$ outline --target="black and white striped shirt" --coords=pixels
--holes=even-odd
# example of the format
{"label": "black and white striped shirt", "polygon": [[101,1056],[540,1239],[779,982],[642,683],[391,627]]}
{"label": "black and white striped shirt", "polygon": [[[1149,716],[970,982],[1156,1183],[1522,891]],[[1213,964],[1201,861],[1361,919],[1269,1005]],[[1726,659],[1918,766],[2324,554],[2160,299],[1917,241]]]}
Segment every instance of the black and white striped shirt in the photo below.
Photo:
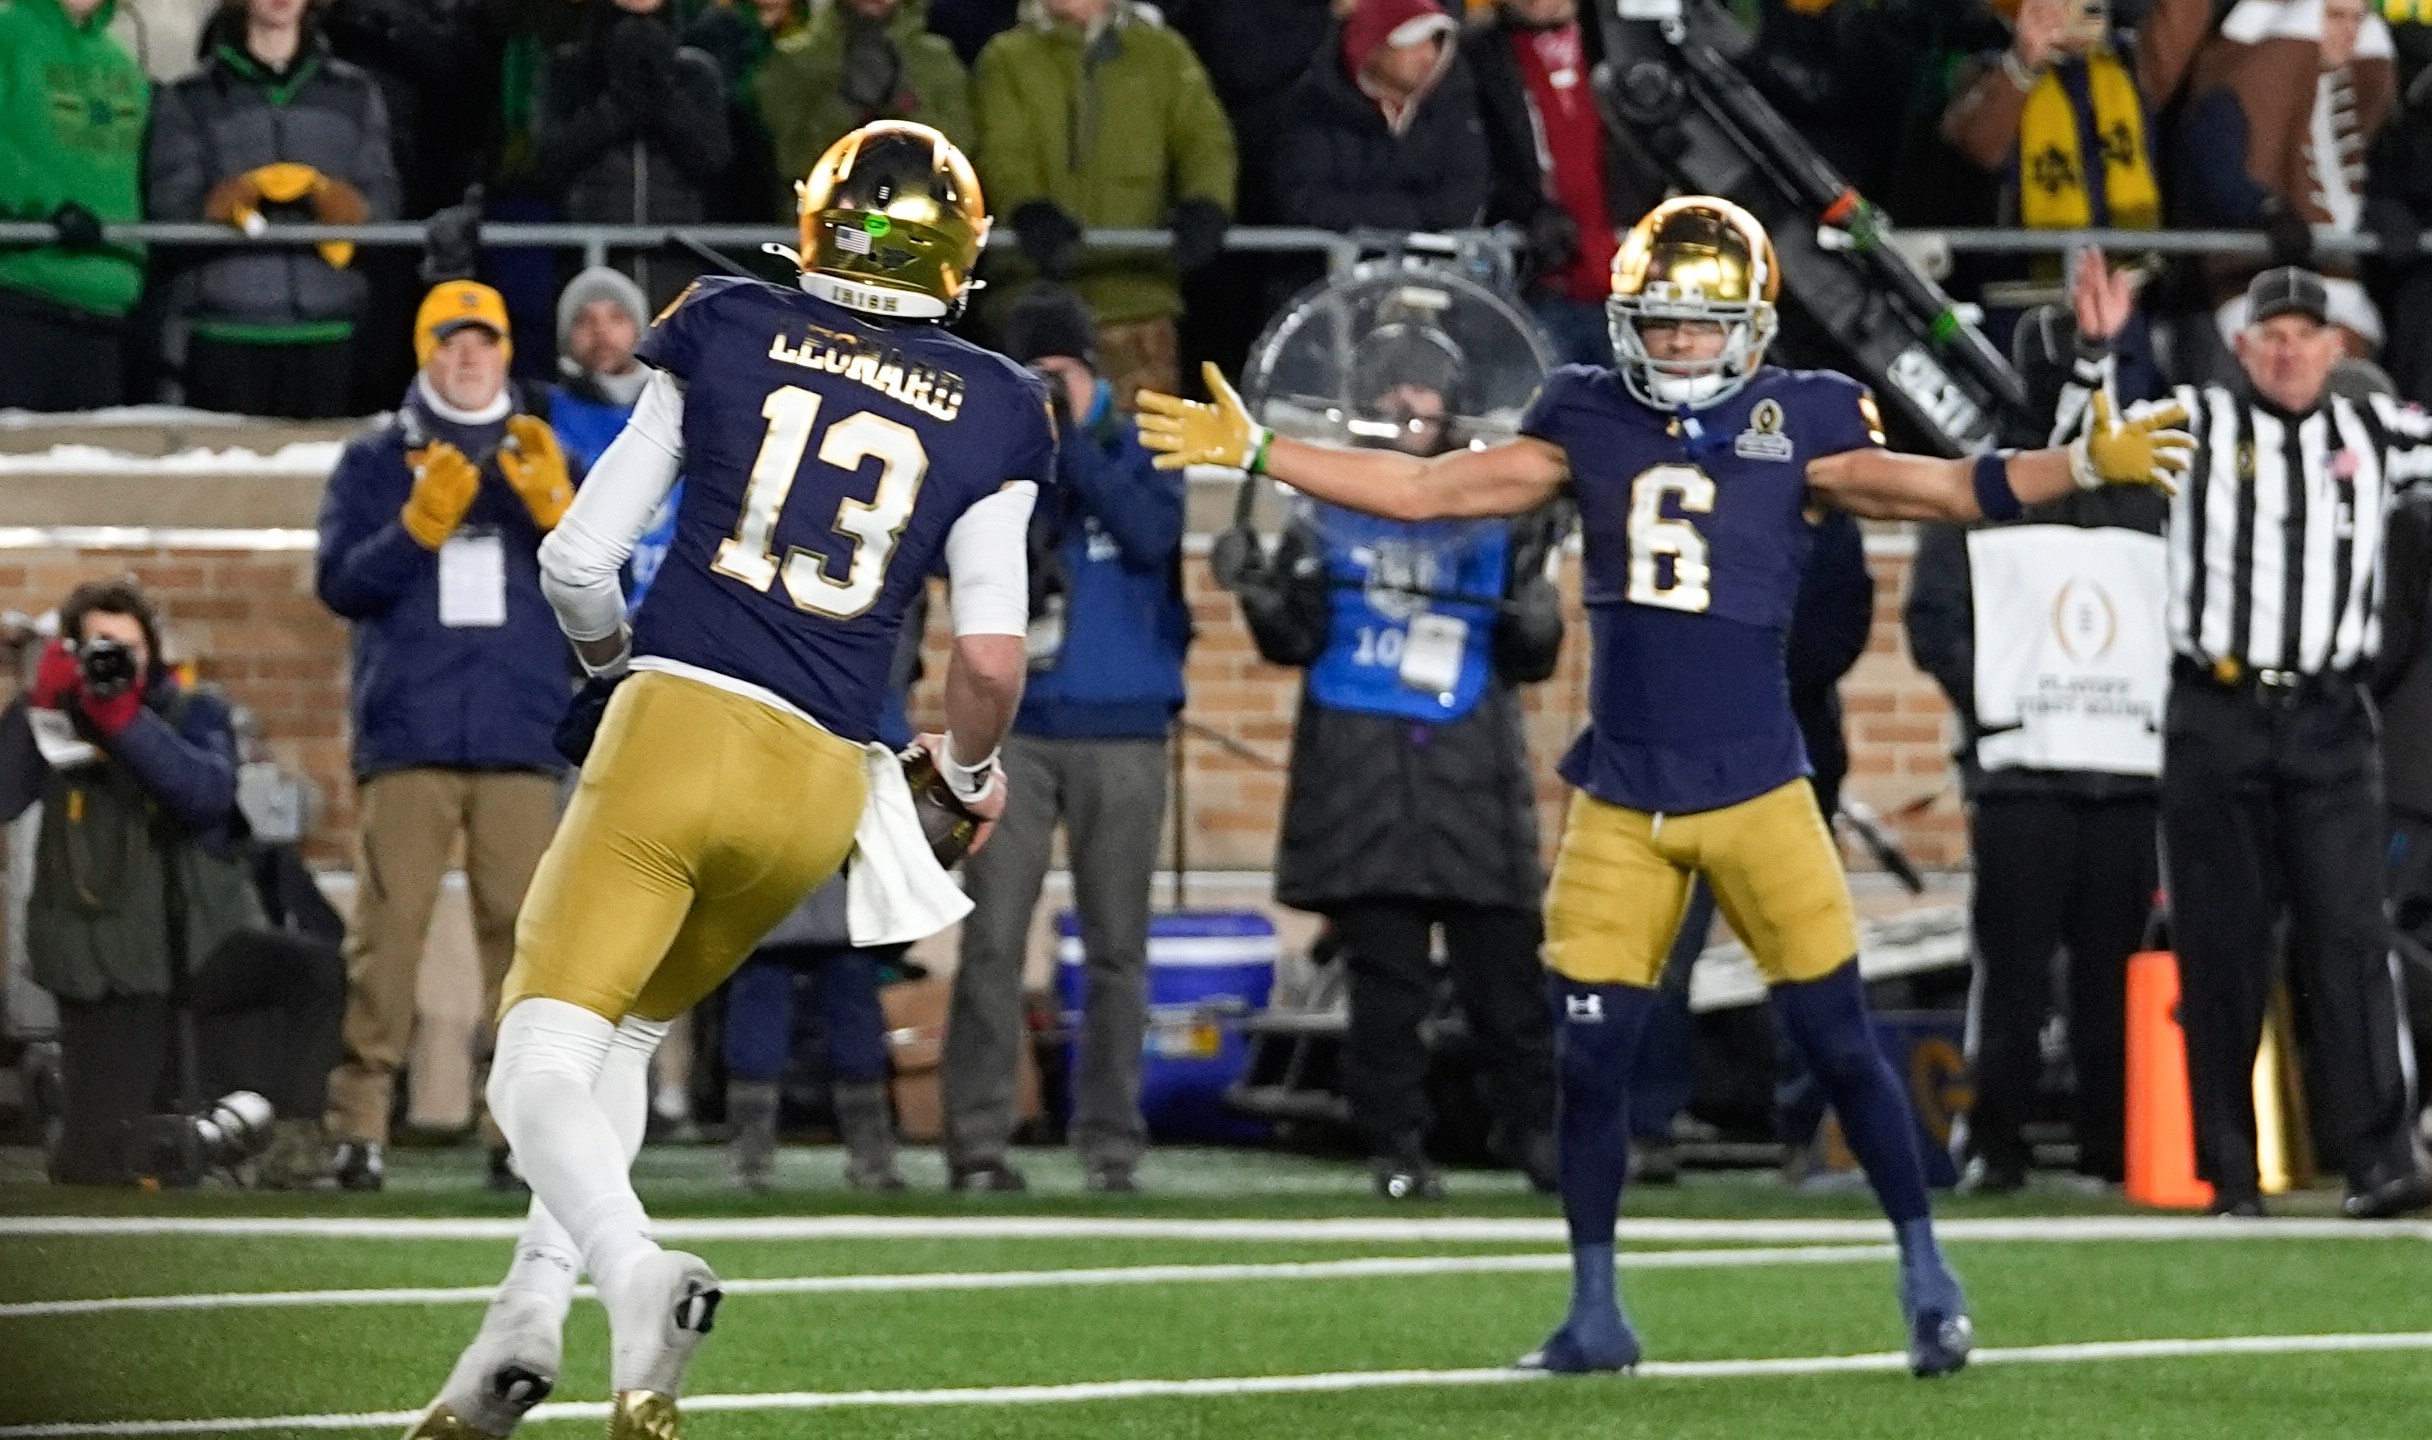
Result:
{"label": "black and white striped shirt", "polygon": [[[2238,672],[2275,671],[2305,675],[2352,671],[2377,654],[2380,640],[2381,552],[2388,506],[2400,488],[2432,477],[2432,414],[2376,394],[2365,404],[2334,396],[2306,415],[2292,418],[2227,386],[2176,387],[2199,449],[2171,507],[2168,534],[2170,640],[2176,654],[2210,670],[2232,661]],[[2100,383],[2103,363],[2080,361],[2075,382],[2064,391],[2055,435],[2071,435],[2082,424],[2091,386]]]}

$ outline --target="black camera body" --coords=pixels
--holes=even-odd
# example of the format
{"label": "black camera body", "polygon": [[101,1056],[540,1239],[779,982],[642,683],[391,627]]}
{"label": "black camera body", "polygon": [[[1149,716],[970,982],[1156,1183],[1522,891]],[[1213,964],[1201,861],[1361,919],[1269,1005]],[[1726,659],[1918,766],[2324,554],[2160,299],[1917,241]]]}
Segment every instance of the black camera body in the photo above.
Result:
{"label": "black camera body", "polygon": [[135,652],[123,642],[107,637],[98,637],[82,642],[77,651],[80,677],[83,689],[96,699],[108,699],[125,693],[135,685],[139,677]]}

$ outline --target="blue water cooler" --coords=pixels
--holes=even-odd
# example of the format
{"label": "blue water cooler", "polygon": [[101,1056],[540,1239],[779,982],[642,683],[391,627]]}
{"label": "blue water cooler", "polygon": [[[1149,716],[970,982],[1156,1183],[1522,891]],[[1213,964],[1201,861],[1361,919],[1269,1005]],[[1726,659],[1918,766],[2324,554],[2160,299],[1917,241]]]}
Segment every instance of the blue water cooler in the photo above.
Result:
{"label": "blue water cooler", "polygon": [[[1182,912],[1153,915],[1147,947],[1148,1026],[1143,1043],[1141,1106],[1156,1139],[1250,1143],[1268,1138],[1268,1123],[1231,1112],[1222,1104],[1225,1091],[1245,1074],[1251,1045],[1240,1020],[1269,1006],[1280,943],[1272,920],[1257,912]],[[1068,1028],[1076,1034],[1088,982],[1077,914],[1068,910],[1057,916],[1057,994]]]}

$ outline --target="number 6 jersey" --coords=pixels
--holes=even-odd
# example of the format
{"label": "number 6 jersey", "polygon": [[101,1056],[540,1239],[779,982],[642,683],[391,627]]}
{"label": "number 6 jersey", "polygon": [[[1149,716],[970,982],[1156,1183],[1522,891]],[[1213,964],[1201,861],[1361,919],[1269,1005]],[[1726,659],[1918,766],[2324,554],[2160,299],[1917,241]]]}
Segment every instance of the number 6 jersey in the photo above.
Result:
{"label": "number 6 jersey", "polygon": [[694,283],[658,320],[640,346],[641,359],[685,382],[682,424],[685,484],[669,553],[633,623],[636,664],[666,661],[762,687],[840,737],[861,743],[874,737],[899,628],[912,598],[938,569],[948,533],[969,508],[1012,483],[1052,481],[1056,441],[1041,382],[1010,361],[931,325],[876,323],[807,293],[754,280],[716,277]]}
{"label": "number 6 jersey", "polygon": [[1592,637],[1590,725],[1561,762],[1563,778],[1602,801],[1649,813],[1692,813],[1751,800],[1809,771],[1790,703],[1784,646],[1813,536],[1804,470],[1810,460],[1883,441],[1871,395],[1839,374],[1764,368],[1735,395],[1704,410],[1671,415],[1634,399],[1610,369],[1572,365],[1553,372],[1521,422],[1521,431],[1564,450],[1583,523],[1584,593]]}

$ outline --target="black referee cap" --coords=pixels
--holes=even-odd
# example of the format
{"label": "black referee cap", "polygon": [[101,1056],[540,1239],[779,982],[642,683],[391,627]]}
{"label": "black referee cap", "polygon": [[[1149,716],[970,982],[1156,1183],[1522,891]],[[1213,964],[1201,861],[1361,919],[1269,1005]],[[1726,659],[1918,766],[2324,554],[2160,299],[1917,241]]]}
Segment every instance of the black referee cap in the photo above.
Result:
{"label": "black referee cap", "polygon": [[2329,322],[2329,301],[2324,281],[2317,273],[2298,267],[2286,266],[2264,271],[2251,282],[2247,291],[2249,309],[2248,324],[2259,324],[2285,314],[2304,314],[2319,324]]}

